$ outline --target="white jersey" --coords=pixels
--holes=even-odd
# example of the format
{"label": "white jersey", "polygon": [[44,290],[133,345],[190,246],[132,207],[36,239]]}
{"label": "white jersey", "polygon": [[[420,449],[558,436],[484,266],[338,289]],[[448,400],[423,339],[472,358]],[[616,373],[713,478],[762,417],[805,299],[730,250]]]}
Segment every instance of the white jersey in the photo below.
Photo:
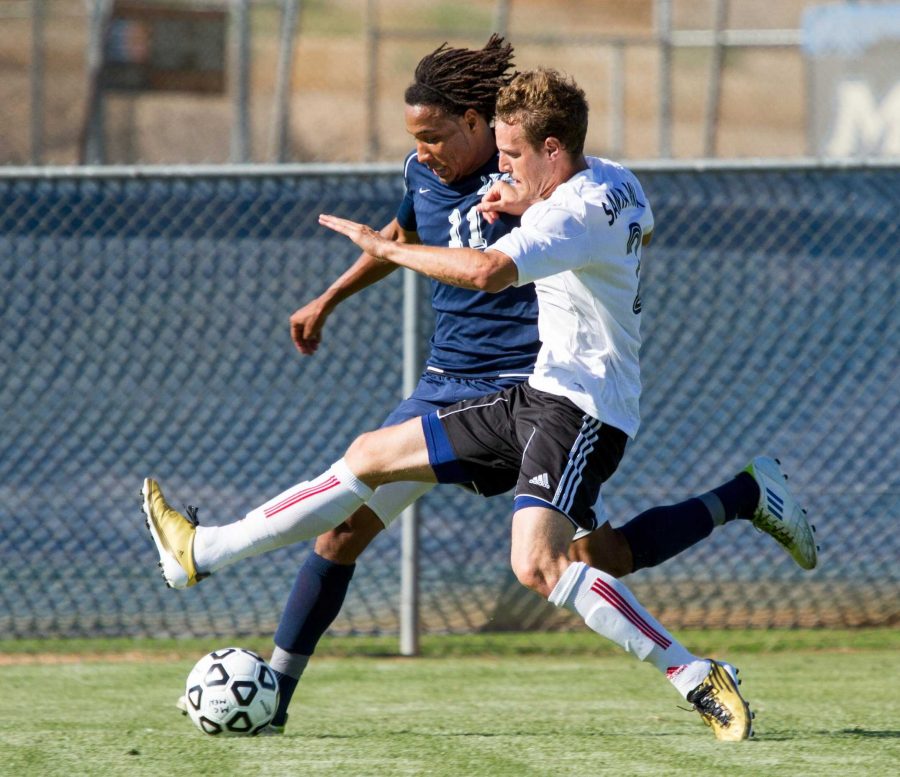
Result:
{"label": "white jersey", "polygon": [[538,328],[542,344],[530,384],[538,390],[567,397],[584,412],[635,437],[639,424],[640,372],[639,368],[640,314],[639,278],[642,237],[653,230],[653,214],[638,180],[629,170],[609,160],[587,157],[589,167],[559,186],[548,199],[531,206],[522,217],[521,225],[490,246],[513,259],[518,269],[517,286],[535,282],[539,307]]}

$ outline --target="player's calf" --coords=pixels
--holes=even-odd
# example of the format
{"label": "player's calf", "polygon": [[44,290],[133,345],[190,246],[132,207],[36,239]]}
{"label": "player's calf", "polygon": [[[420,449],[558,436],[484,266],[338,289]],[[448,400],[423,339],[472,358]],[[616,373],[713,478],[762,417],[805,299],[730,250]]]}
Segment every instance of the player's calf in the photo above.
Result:
{"label": "player's calf", "polygon": [[623,533],[606,522],[591,533],[578,532],[569,547],[568,556],[571,561],[580,561],[615,577],[620,577],[630,574],[633,570],[633,561],[631,548]]}
{"label": "player's calf", "polygon": [[384,529],[384,525],[375,513],[366,506],[362,506],[353,515],[333,529],[320,535],[316,538],[315,553],[333,563],[342,564],[353,564],[379,533]]}

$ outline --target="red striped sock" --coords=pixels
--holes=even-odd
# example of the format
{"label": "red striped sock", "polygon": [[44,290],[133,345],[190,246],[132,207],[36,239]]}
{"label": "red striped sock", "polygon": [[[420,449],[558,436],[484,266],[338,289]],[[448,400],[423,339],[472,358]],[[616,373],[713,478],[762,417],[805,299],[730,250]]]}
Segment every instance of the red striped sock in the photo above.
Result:
{"label": "red striped sock", "polygon": [[297,484],[252,511],[243,519],[227,525],[215,527],[198,527],[194,548],[195,563],[200,571],[213,572],[239,560],[301,541],[312,539],[340,524],[371,497],[373,490],[357,479],[342,458],[317,478]]}
{"label": "red striped sock", "polygon": [[641,660],[648,660],[664,673],[671,667],[690,663],[696,660],[638,601],[622,582],[604,572],[578,562],[570,565],[551,594],[549,601],[579,614],[591,629],[614,642]]}

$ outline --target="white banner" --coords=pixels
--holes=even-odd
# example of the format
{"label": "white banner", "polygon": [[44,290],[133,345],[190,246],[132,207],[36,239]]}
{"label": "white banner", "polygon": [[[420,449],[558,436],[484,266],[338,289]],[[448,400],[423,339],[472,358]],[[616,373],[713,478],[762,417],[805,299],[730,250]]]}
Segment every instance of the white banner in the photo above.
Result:
{"label": "white banner", "polygon": [[900,2],[876,5],[829,5],[808,9],[803,19],[803,43],[809,70],[808,152],[813,155],[829,157],[900,157]]}

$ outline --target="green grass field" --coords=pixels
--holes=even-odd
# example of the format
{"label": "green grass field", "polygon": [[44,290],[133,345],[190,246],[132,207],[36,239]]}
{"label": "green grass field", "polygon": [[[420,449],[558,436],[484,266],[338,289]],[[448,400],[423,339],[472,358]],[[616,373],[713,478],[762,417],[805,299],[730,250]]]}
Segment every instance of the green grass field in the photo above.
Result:
{"label": "green grass field", "polygon": [[[881,776],[900,772],[900,631],[886,629],[869,631],[687,632],[679,636],[694,651],[726,657],[741,666],[745,692],[757,714],[755,740],[738,744],[720,744],[656,672],[583,633],[426,639],[423,658],[405,659],[384,654],[396,646],[393,640],[329,639],[310,667],[294,702],[288,732],[283,738],[220,739],[203,736],[172,707],[191,665],[203,652],[236,640],[173,642],[102,642],[0,643],[0,774],[17,776],[248,775],[428,775],[453,777],[559,775],[702,775]],[[236,641],[268,655],[267,640]]]}

